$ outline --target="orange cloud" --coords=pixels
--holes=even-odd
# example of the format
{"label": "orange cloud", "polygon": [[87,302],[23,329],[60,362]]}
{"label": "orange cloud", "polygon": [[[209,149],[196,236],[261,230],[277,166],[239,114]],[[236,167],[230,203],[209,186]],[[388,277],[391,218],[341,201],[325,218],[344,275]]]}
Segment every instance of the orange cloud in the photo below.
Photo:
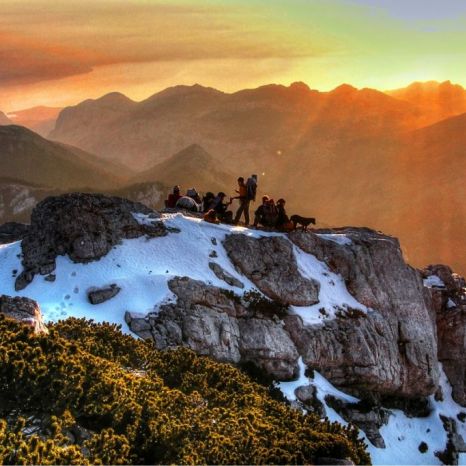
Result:
{"label": "orange cloud", "polygon": [[76,48],[41,42],[35,38],[26,37],[19,34],[0,32],[0,84],[5,86],[32,83],[45,80],[56,79],[84,73],[92,72],[92,64],[96,62],[95,54]]}
{"label": "orange cloud", "polygon": [[0,84],[24,84],[88,73],[96,66],[117,64],[222,59],[259,59],[305,57],[324,53],[321,47],[305,45],[287,33],[283,35],[260,17],[255,17],[253,13],[245,24],[244,8],[239,17],[233,8],[206,8],[194,5],[169,5],[157,2],[116,1],[100,2],[87,1],[59,3],[48,0],[41,0],[23,3],[6,0],[1,9],[7,14],[0,19]]}

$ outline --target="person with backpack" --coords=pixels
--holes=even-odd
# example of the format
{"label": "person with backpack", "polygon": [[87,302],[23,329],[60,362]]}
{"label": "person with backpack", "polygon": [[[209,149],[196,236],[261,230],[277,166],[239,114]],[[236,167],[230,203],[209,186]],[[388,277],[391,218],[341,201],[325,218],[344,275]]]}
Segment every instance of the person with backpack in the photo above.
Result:
{"label": "person with backpack", "polygon": [[226,194],[220,191],[216,197],[215,197],[212,208],[215,212],[217,217],[221,222],[231,224],[233,221],[233,212],[227,209],[232,203],[232,198],[230,198],[230,201],[226,203],[224,201]]}
{"label": "person with backpack", "polygon": [[233,224],[237,225],[238,224],[242,215],[244,214],[245,226],[249,226],[249,207],[250,201],[248,198],[247,186],[246,185],[243,177],[239,177],[237,181],[238,181],[238,188],[236,191],[239,195],[232,199],[238,199],[240,204],[235,216]]}
{"label": "person with backpack", "polygon": [[176,185],[173,189],[173,192],[169,194],[167,199],[165,201],[165,207],[168,208],[175,208],[176,206],[177,201],[182,197],[180,193],[180,186]]}
{"label": "person with backpack", "polygon": [[205,214],[207,212],[214,207],[216,199],[215,195],[211,192],[207,192],[204,196],[202,200],[202,210]]}
{"label": "person with backpack", "polygon": [[270,228],[274,227],[277,221],[278,215],[277,209],[273,200],[268,197],[270,196],[264,195],[262,198],[262,204],[258,208],[255,213],[255,217],[254,226],[256,229],[259,224],[265,227]]}
{"label": "person with backpack", "polygon": [[189,189],[188,188],[186,195],[187,196],[191,198],[199,205],[203,202],[202,201],[196,189],[194,187]]}
{"label": "person with backpack", "polygon": [[278,230],[286,232],[294,230],[294,224],[290,220],[286,213],[285,206],[286,202],[284,198],[280,198],[276,204],[277,214],[276,227]]}

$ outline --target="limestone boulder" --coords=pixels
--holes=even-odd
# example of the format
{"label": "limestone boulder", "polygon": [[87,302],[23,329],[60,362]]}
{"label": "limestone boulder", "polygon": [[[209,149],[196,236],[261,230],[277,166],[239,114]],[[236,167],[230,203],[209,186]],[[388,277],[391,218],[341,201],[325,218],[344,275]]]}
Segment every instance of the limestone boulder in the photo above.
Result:
{"label": "limestone boulder", "polygon": [[7,317],[18,321],[33,328],[35,333],[49,333],[43,321],[40,308],[37,302],[31,299],[23,297],[12,297],[4,295],[0,295],[0,313]]}
{"label": "limestone boulder", "polygon": [[320,285],[317,281],[303,277],[299,271],[291,243],[285,237],[263,237],[259,239],[240,234],[234,234],[226,237],[223,243],[229,257],[236,269],[249,278],[257,287],[261,291],[270,298],[290,305],[305,306],[317,303]]}

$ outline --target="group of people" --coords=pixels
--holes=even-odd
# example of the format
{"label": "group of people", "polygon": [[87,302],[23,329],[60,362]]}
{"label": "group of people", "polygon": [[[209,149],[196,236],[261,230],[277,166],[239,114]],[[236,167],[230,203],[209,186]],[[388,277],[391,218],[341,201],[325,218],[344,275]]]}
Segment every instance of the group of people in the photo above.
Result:
{"label": "group of people", "polygon": [[[224,192],[220,192],[216,195],[211,192],[207,192],[202,199],[195,188],[188,189],[185,195],[181,195],[180,186],[175,186],[165,202],[167,208],[181,209],[193,212],[202,213],[205,221],[212,223],[225,223],[238,225],[244,216],[244,226],[250,226],[250,204],[256,200],[257,186],[257,175],[253,174],[246,180],[242,177],[237,178],[238,186],[235,191],[237,195],[230,197],[226,202],[227,196]],[[254,227],[262,226],[268,228],[275,228],[281,231],[290,231],[295,227],[287,215],[285,208],[286,201],[282,198],[276,202],[264,194],[261,205],[254,212]],[[235,199],[240,203],[235,214],[229,208]]]}

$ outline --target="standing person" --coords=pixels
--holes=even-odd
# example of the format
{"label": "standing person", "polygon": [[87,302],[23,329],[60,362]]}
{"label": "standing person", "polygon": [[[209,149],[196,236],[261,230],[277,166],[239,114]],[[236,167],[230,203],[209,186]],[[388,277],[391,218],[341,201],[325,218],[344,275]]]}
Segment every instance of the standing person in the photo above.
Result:
{"label": "standing person", "polygon": [[233,199],[239,199],[240,204],[235,216],[234,220],[234,224],[238,224],[241,217],[244,212],[245,223],[245,227],[249,225],[249,207],[250,201],[247,194],[247,187],[244,181],[244,177],[239,177],[237,181],[238,181],[238,188],[236,191],[239,195]]}

